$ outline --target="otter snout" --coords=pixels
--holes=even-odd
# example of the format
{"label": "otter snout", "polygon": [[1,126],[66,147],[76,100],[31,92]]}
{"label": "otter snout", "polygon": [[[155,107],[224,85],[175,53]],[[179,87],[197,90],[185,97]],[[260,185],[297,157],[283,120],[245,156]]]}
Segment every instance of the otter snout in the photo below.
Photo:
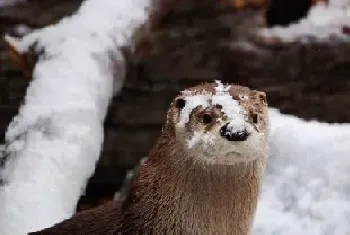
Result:
{"label": "otter snout", "polygon": [[246,129],[237,131],[233,130],[231,129],[233,128],[229,128],[229,123],[228,123],[221,127],[220,132],[221,136],[225,138],[230,141],[246,141],[249,136],[249,134],[247,130]]}

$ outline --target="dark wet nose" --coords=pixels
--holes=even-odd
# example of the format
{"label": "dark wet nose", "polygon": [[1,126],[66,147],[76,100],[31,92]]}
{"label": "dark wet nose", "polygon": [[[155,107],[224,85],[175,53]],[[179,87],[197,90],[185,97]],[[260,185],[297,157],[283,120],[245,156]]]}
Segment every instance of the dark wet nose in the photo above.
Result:
{"label": "dark wet nose", "polygon": [[249,133],[245,130],[240,131],[236,132],[231,131],[228,127],[228,123],[221,127],[220,132],[221,136],[225,138],[230,141],[244,141],[248,139]]}

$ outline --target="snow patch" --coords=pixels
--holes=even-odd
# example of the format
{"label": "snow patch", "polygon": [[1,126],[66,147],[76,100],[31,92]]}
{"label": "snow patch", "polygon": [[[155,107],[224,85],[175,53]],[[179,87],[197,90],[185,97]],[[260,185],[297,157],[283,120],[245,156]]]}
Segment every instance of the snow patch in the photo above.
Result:
{"label": "snow patch", "polygon": [[226,86],[223,85],[220,81],[216,81],[217,85],[216,89],[216,94],[212,96],[212,104],[214,105],[218,105],[222,106],[222,111],[226,114],[227,118],[227,121],[229,121],[229,125],[227,126],[227,130],[232,133],[234,132],[238,132],[244,130],[246,127],[245,112],[240,105],[237,100],[233,99],[231,95],[229,94],[229,90],[231,87],[230,85]]}
{"label": "snow patch", "polygon": [[188,96],[184,98],[186,102],[186,103],[185,107],[181,110],[180,115],[180,120],[178,124],[180,126],[184,126],[189,120],[190,115],[194,109],[200,106],[203,108],[206,108],[209,104],[210,95],[209,95],[203,94],[205,95],[198,95]]}
{"label": "snow patch", "polygon": [[241,131],[245,129],[246,127],[245,112],[239,104],[238,101],[234,100],[229,94],[224,94],[226,95],[215,95],[212,97],[212,101],[213,105],[221,105],[222,107],[222,111],[226,114],[228,123],[227,130],[228,131],[232,133]]}
{"label": "snow patch", "polygon": [[227,94],[229,90],[231,87],[231,85],[225,86],[223,84],[220,80],[215,80],[215,82],[217,86],[216,85],[215,90],[217,95],[222,95]]}
{"label": "snow patch", "polygon": [[350,2],[347,0],[329,0],[329,4],[327,4],[320,2],[314,6],[312,6],[306,18],[301,19],[299,22],[292,24],[287,27],[280,27],[264,28],[258,33],[265,38],[279,38],[284,41],[291,42],[298,40],[304,41],[305,40],[311,39],[323,41],[335,37],[344,40],[350,40],[349,35],[343,32],[343,27],[350,27]]}
{"label": "snow patch", "polygon": [[286,235],[304,234],[311,235],[341,235],[350,234],[350,228],[348,224],[350,216],[350,181],[349,177],[350,165],[349,155],[350,149],[350,124],[335,124],[321,123],[314,121],[306,121],[290,115],[284,115],[274,109],[270,109],[270,131],[269,142],[270,151],[267,169],[264,178],[262,197],[259,202],[254,227],[254,234],[261,235],[281,234]]}
{"label": "snow patch", "polygon": [[229,123],[228,128],[231,131],[242,130],[246,122],[245,117],[245,112],[242,108],[237,100],[236,100],[230,95],[229,90],[231,87],[230,85],[224,86],[221,81],[217,80],[214,82],[218,85],[215,88],[215,94],[208,92],[204,92],[201,94],[195,95],[189,92],[184,91],[183,94],[188,96],[185,97],[186,103],[185,107],[181,110],[180,115],[180,120],[178,124],[180,126],[184,126],[189,120],[190,115],[194,109],[200,106],[203,108],[213,105],[219,105],[222,107],[222,111],[224,112]]}

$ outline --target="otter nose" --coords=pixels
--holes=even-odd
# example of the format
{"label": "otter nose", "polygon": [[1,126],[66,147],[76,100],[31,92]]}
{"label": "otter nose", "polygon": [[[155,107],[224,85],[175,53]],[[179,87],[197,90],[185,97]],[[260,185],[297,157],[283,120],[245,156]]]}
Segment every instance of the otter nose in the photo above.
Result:
{"label": "otter nose", "polygon": [[244,141],[248,138],[249,134],[246,129],[239,131],[233,131],[228,128],[229,123],[228,125],[228,123],[221,127],[220,132],[221,136],[225,138],[230,141]]}

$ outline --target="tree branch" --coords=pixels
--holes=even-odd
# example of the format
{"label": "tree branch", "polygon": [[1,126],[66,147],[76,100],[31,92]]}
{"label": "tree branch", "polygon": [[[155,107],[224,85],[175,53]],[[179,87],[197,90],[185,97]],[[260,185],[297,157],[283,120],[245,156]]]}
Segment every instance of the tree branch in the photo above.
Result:
{"label": "tree branch", "polygon": [[5,149],[0,157],[4,162],[0,170],[0,176],[2,183],[0,187],[0,235],[15,235],[43,229],[72,216],[79,198],[83,192],[88,179],[92,175],[101,150],[103,139],[103,124],[109,103],[113,95],[113,86],[118,93],[124,81],[124,59],[119,48],[128,44],[135,29],[148,18],[145,9],[151,1],[139,0],[122,1],[108,0],[89,0],[84,3],[76,14],[62,20],[57,24],[33,32],[21,39],[9,38],[15,51],[24,54],[33,49],[38,55],[32,74],[33,79],[27,91],[24,103],[8,128],[6,135]]}

